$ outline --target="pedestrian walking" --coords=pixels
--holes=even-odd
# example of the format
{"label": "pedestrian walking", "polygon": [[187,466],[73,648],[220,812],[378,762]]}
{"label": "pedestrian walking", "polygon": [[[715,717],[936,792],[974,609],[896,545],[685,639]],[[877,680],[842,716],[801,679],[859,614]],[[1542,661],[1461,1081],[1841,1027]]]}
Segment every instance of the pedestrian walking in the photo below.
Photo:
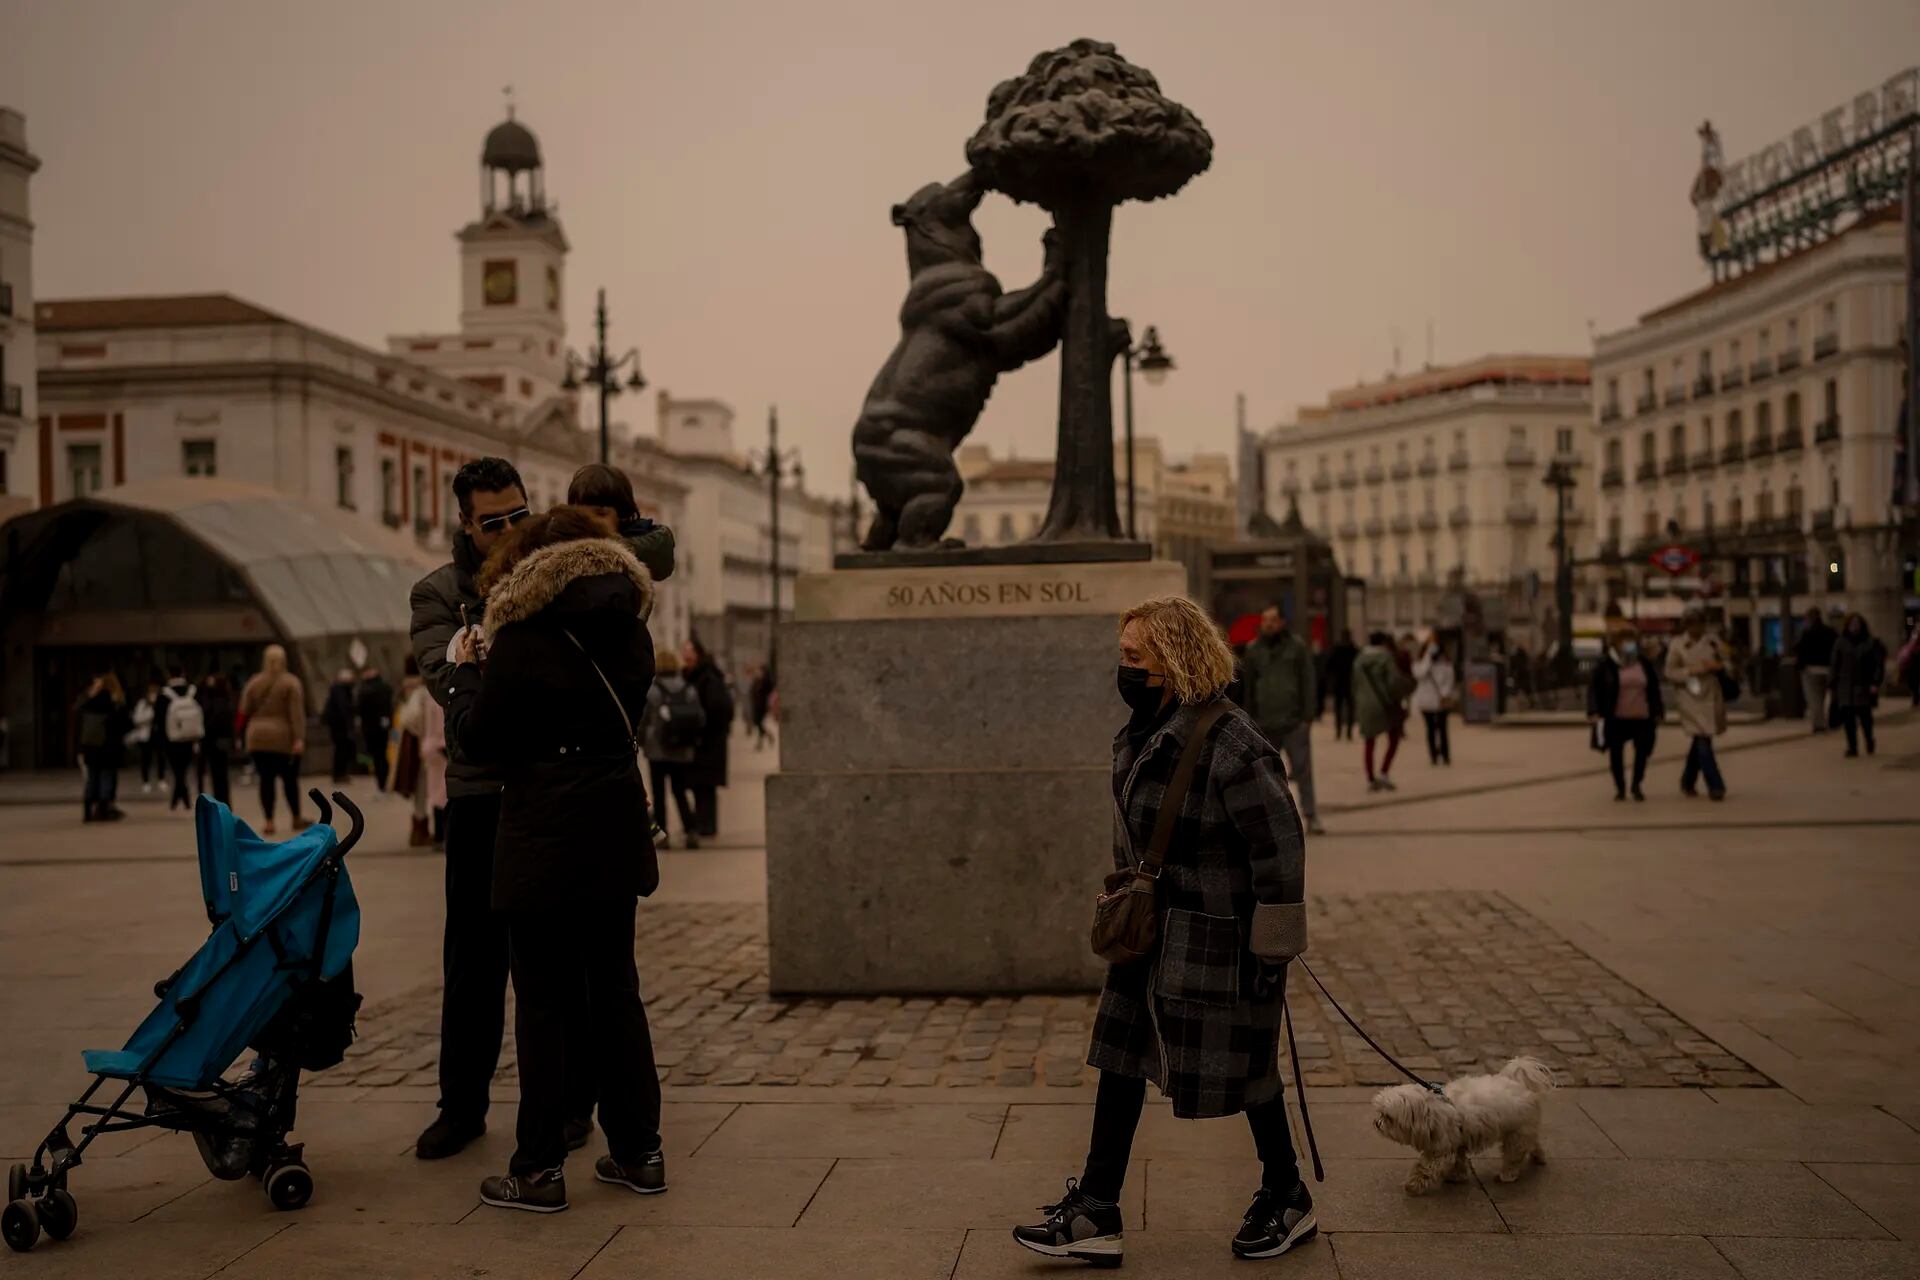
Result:
{"label": "pedestrian walking", "polygon": [[1830,726],[1830,718],[1827,704],[1834,650],[1837,634],[1826,622],[1820,610],[1816,607],[1808,610],[1806,624],[1794,646],[1795,661],[1799,671],[1812,731],[1818,733],[1827,731]]}
{"label": "pedestrian walking", "polygon": [[[591,1071],[610,1152],[595,1163],[595,1178],[646,1194],[666,1189],[660,1137],[661,1092],[634,960],[635,907],[659,882],[644,787],[637,764],[636,720],[644,711],[655,662],[646,622],[653,599],[652,578],[636,557],[593,516],[576,507],[561,507],[526,521],[490,554],[479,583],[487,593],[483,668],[481,638],[464,630],[454,643],[455,668],[449,679],[447,731],[465,759],[499,768],[504,780],[490,902],[508,917],[520,1093],[515,1149],[505,1174],[481,1182],[481,1201],[496,1207],[552,1212],[567,1208],[564,1172],[574,1075]],[[574,1007],[584,989],[590,1038],[573,1035]]]}
{"label": "pedestrian walking", "polygon": [[1681,789],[1687,796],[1697,796],[1697,782],[1704,777],[1711,800],[1724,800],[1727,789],[1714,752],[1713,738],[1726,730],[1726,703],[1730,685],[1738,689],[1730,669],[1733,661],[1724,640],[1708,631],[1705,611],[1698,606],[1689,606],[1683,616],[1684,632],[1669,645],[1664,675],[1675,687],[1674,704],[1683,731],[1689,735],[1690,745],[1681,780]]}
{"label": "pedestrian walking", "polygon": [[161,756],[162,743],[154,734],[154,723],[162,686],[157,679],[149,681],[145,693],[133,705],[130,712],[130,727],[124,743],[137,754],[140,763],[142,794],[152,793],[153,785],[152,780],[155,762],[161,761],[161,771],[164,781],[164,763]]}
{"label": "pedestrian walking", "polygon": [[198,748],[206,733],[205,709],[198,702],[197,691],[187,678],[184,667],[175,665],[171,670],[169,679],[155,705],[154,727],[164,744],[163,750],[172,783],[168,807],[170,812],[177,808],[192,810],[193,800],[189,790],[188,779]]}
{"label": "pedestrian walking", "polygon": [[359,736],[356,730],[355,694],[356,676],[351,668],[342,668],[336,674],[327,694],[323,709],[322,718],[328,730],[332,747],[332,781],[338,785],[345,785],[354,774],[359,747]]}
{"label": "pedestrian walking", "polygon": [[231,802],[230,763],[235,737],[236,704],[232,686],[226,675],[216,671],[204,677],[199,686],[199,697],[205,721],[205,732],[196,759],[196,790],[230,806]]}
{"label": "pedestrian walking", "polygon": [[1334,710],[1336,738],[1352,738],[1355,729],[1356,719],[1353,689],[1353,667],[1359,651],[1350,629],[1343,628],[1338,640],[1330,649],[1327,656],[1327,677]]}
{"label": "pedestrian walking", "polygon": [[1885,645],[1872,634],[1864,617],[1857,612],[1848,615],[1834,645],[1832,660],[1832,686],[1835,711],[1847,739],[1846,757],[1857,757],[1862,739],[1869,755],[1875,754],[1874,713],[1885,674],[1887,658]]}
{"label": "pedestrian walking", "polygon": [[395,749],[392,791],[410,801],[412,809],[408,846],[418,848],[430,847],[433,843],[430,807],[424,760],[423,745],[427,724],[427,707],[434,704],[414,659],[410,654],[405,661],[405,670],[394,718],[398,739]]}
{"label": "pedestrian walking", "polygon": [[263,651],[262,666],[241,691],[240,709],[246,720],[244,745],[253,761],[258,780],[264,819],[262,834],[275,835],[275,784],[285,792],[290,826],[296,832],[310,825],[299,813],[299,764],[305,746],[306,704],[302,682],[289,671],[284,647],[272,643]]}
{"label": "pedestrian walking", "polygon": [[1412,666],[1411,673],[1415,681],[1411,706],[1423,716],[1430,759],[1432,765],[1451,765],[1449,718],[1457,698],[1457,674],[1447,647],[1430,632]]}
{"label": "pedestrian walking", "polygon": [[1155,842],[1163,808],[1176,812],[1154,887],[1159,931],[1146,957],[1109,967],[1086,1061],[1100,1073],[1085,1169],[1041,1222],[1014,1229],[1016,1243],[1039,1254],[1118,1266],[1122,1262],[1124,1225],[1118,1205],[1148,1080],[1156,1084],[1181,1119],[1247,1115],[1263,1174],[1231,1245],[1244,1258],[1275,1257],[1316,1233],[1313,1200],[1299,1174],[1288,1127],[1279,1060],[1287,963],[1306,949],[1305,841],[1279,754],[1252,720],[1222,697],[1234,673],[1233,656],[1212,620],[1191,600],[1168,598],[1143,602],[1122,617],[1118,687],[1131,714],[1114,743],[1112,786],[1120,818],[1114,825],[1114,866],[1132,873]]}
{"label": "pedestrian walking", "polygon": [[1299,807],[1311,835],[1325,832],[1317,816],[1312,766],[1311,729],[1320,708],[1312,654],[1305,642],[1292,632],[1282,609],[1277,604],[1268,606],[1261,615],[1259,635],[1247,645],[1242,662],[1241,705],[1272,744],[1284,754],[1289,779],[1298,787]]}
{"label": "pedestrian walking", "polygon": [[378,792],[384,793],[388,787],[390,759],[390,737],[395,700],[393,691],[376,666],[369,665],[362,670],[354,695],[354,704],[364,753],[370,760],[372,776]]}
{"label": "pedestrian walking", "polygon": [[776,690],[774,665],[770,662],[757,670],[750,685],[749,697],[750,725],[755,737],[756,750],[763,749],[772,742],[772,735],[767,726]]}
{"label": "pedestrian walking", "polygon": [[660,648],[655,655],[655,681],[647,695],[643,723],[643,749],[649,765],[654,824],[664,837],[668,829],[668,792],[678,812],[685,850],[699,850],[700,834],[690,780],[706,725],[706,713],[698,693],[682,675],[682,653],[669,646]]}
{"label": "pedestrian walking", "polygon": [[116,675],[109,668],[94,676],[77,707],[76,741],[85,776],[83,786],[83,822],[123,820],[125,813],[116,806],[118,776],[125,750],[125,738],[132,728],[124,691]]}
{"label": "pedestrian walking", "polygon": [[[1642,650],[1637,632],[1630,627],[1614,631],[1593,671],[1588,691],[1587,718],[1600,734],[1616,790],[1615,801],[1624,801],[1629,791],[1636,802],[1645,800],[1642,785],[1665,708],[1658,668]],[[1633,749],[1631,784],[1625,770],[1625,751],[1630,744]]]}
{"label": "pedestrian walking", "polygon": [[[1370,791],[1396,791],[1389,772],[1402,738],[1407,714],[1406,701],[1414,686],[1411,675],[1400,667],[1391,635],[1384,631],[1373,631],[1355,659],[1353,679],[1356,724],[1363,740],[1363,759]],[[1376,766],[1376,745],[1383,737],[1386,744]]]}
{"label": "pedestrian walking", "polygon": [[689,640],[682,650],[683,675],[699,696],[706,718],[689,779],[694,798],[698,833],[704,839],[718,836],[718,790],[728,784],[730,742],[736,706],[726,676],[698,638]]}

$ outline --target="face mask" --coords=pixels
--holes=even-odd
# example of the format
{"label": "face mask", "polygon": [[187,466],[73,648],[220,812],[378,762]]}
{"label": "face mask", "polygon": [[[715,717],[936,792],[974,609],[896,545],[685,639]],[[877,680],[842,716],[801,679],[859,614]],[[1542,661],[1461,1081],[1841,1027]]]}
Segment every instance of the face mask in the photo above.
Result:
{"label": "face mask", "polygon": [[1121,698],[1129,707],[1137,711],[1149,710],[1160,703],[1165,693],[1165,687],[1149,685],[1151,674],[1144,668],[1122,665],[1117,668],[1117,687]]}

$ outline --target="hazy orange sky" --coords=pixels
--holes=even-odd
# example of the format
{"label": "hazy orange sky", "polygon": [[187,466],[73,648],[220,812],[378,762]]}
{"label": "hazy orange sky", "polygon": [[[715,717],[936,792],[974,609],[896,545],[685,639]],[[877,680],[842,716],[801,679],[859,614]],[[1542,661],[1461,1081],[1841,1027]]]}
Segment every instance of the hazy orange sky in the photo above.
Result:
{"label": "hazy orange sky", "polygon": [[[1429,319],[1442,363],[1490,351],[1587,351],[1589,321],[1604,332],[1705,281],[1686,195],[1698,162],[1697,124],[1710,115],[1735,160],[1920,59],[1918,0],[1632,0],[1574,4],[1534,0],[1318,4],[1142,0],[637,2],[0,0],[0,101],[23,110],[43,168],[32,184],[41,297],[226,291],[375,347],[390,333],[451,328],[457,305],[455,230],[477,212],[477,152],[509,82],[546,155],[548,182],[573,246],[568,278],[570,338],[582,344],[596,285],[611,290],[617,346],[639,345],[654,386],[731,401],[753,445],[772,401],[819,489],[845,490],[848,434],[867,385],[893,344],[906,267],[887,209],[926,181],[954,176],[990,89],[1040,50],[1083,35],[1112,41],[1201,117],[1216,139],[1215,165],[1172,201],[1122,206],[1114,225],[1110,310],[1160,329],[1180,368],[1162,388],[1140,391],[1137,425],[1181,450],[1231,447],[1234,392],[1245,391],[1256,427],[1388,365],[1396,327],[1408,367],[1424,359]],[[1058,368],[1052,358],[1002,380],[974,438],[1036,456],[1052,452]],[[991,196],[978,217],[989,265],[1014,289],[1036,273],[1044,214]]]}

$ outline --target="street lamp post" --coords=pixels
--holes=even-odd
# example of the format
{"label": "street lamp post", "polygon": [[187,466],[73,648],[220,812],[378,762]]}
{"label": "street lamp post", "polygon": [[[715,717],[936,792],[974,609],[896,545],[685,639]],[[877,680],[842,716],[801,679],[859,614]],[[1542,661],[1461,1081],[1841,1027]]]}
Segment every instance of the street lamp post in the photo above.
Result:
{"label": "street lamp post", "polygon": [[1133,345],[1128,321],[1117,320],[1124,368],[1123,389],[1126,460],[1126,534],[1129,539],[1136,539],[1136,491],[1132,376],[1136,363],[1149,385],[1159,386],[1176,364],[1161,345],[1156,326],[1147,326],[1139,346]]}
{"label": "street lamp post", "polygon": [[[561,386],[568,391],[578,390],[584,382],[598,388],[599,461],[604,464],[609,462],[610,446],[609,400],[623,390],[638,392],[648,385],[640,372],[638,348],[632,348],[616,359],[609,359],[606,291],[602,287],[597,294],[596,317],[596,343],[584,357],[569,349],[566,354],[566,373]],[[632,370],[623,384],[617,375],[630,366]]]}
{"label": "street lamp post", "polygon": [[1557,458],[1548,468],[1542,482],[1556,492],[1555,530],[1553,544],[1555,556],[1555,605],[1557,617],[1557,639],[1554,672],[1556,687],[1568,687],[1574,684],[1572,559],[1567,530],[1569,492],[1578,484],[1573,470]]}
{"label": "street lamp post", "polygon": [[771,577],[771,605],[768,640],[768,657],[771,664],[775,649],[775,635],[781,607],[781,550],[780,505],[783,479],[790,474],[796,484],[804,482],[804,468],[797,449],[781,450],[778,439],[779,431],[777,406],[770,406],[768,424],[768,444],[758,469],[768,478],[771,543],[770,563]]}

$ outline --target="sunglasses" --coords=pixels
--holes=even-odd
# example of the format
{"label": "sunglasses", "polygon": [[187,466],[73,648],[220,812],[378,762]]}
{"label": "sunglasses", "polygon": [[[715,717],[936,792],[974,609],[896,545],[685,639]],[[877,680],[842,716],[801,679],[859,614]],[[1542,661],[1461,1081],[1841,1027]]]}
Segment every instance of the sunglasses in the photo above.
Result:
{"label": "sunglasses", "polygon": [[482,532],[495,533],[517,524],[529,517],[531,511],[524,506],[513,511],[480,519],[475,523]]}

